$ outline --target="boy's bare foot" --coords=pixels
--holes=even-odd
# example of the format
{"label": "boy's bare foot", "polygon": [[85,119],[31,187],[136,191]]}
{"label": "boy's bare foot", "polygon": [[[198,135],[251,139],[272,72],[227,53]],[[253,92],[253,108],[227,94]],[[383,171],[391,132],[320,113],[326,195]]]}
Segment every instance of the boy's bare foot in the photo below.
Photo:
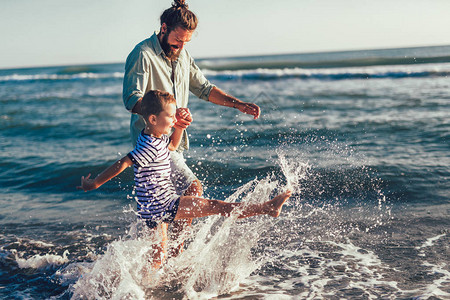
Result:
{"label": "boy's bare foot", "polygon": [[267,207],[266,205],[267,210],[267,214],[273,217],[278,217],[281,211],[283,205],[287,199],[291,196],[292,192],[289,190],[275,197],[271,200],[267,202]]}

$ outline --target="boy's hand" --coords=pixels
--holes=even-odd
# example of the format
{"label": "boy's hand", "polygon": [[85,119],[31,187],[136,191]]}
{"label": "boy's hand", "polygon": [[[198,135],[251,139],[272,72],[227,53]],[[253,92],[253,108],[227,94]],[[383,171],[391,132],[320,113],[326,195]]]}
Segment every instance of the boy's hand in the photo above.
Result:
{"label": "boy's hand", "polygon": [[90,178],[91,174],[87,174],[89,175],[85,177],[83,175],[81,178],[81,185],[76,187],[78,188],[76,189],[81,189],[85,191],[85,192],[88,191],[98,188],[97,187],[95,183],[95,180],[91,179]]}
{"label": "boy's hand", "polygon": [[174,126],[181,129],[185,129],[190,125],[193,120],[192,116],[188,108],[178,108],[176,114],[177,121]]}

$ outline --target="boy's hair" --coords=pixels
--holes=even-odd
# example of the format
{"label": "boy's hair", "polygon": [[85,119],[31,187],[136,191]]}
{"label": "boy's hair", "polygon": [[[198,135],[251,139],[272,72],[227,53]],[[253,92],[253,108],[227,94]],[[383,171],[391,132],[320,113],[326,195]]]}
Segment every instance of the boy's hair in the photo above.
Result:
{"label": "boy's hair", "polygon": [[151,90],[146,93],[142,99],[141,104],[141,113],[143,117],[147,120],[150,115],[158,115],[164,110],[164,106],[171,103],[176,103],[175,99],[170,93],[162,91],[156,90]]}
{"label": "boy's hair", "polygon": [[196,16],[193,12],[189,10],[188,6],[185,2],[185,0],[175,0],[171,7],[165,10],[160,17],[161,25],[164,23],[168,26],[169,32],[177,27],[181,27],[187,30],[192,31],[196,29],[198,22],[198,20]]}

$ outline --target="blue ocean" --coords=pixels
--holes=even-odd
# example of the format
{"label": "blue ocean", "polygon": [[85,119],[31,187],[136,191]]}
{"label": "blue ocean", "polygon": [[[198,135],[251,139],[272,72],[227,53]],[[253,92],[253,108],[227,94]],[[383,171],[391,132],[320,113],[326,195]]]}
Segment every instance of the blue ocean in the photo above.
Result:
{"label": "blue ocean", "polygon": [[76,189],[81,177],[93,172],[93,177],[130,150],[129,115],[121,99],[124,64],[86,65],[0,70],[0,298],[5,299],[450,299],[450,77],[450,46],[417,48],[198,59],[197,63],[209,80],[225,91],[242,100],[259,104],[262,113],[259,119],[191,97],[189,107],[195,120],[188,129],[191,149],[184,154],[188,164],[203,183],[206,197],[233,202],[259,203],[286,189],[294,191],[278,219],[265,216],[246,219],[215,217],[198,219],[184,236],[186,242],[183,254],[171,259],[158,271],[149,270],[147,256],[152,240],[136,218],[136,203],[133,197],[133,176],[131,168],[97,190],[86,193]]}

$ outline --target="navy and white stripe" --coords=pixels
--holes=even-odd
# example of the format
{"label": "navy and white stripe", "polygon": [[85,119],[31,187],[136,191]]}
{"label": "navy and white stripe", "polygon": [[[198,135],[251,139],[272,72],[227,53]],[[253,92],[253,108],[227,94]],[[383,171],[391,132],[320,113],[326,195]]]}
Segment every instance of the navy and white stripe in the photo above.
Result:
{"label": "navy and white stripe", "polygon": [[136,147],[127,155],[134,162],[135,186],[135,192],[137,203],[138,212],[141,218],[146,219],[150,219],[153,221],[160,221],[164,216],[166,211],[171,210],[176,201],[180,197],[176,193],[175,188],[171,180],[170,154],[168,148],[170,141],[168,136],[164,135],[160,138],[153,137],[142,132],[138,138]]}

